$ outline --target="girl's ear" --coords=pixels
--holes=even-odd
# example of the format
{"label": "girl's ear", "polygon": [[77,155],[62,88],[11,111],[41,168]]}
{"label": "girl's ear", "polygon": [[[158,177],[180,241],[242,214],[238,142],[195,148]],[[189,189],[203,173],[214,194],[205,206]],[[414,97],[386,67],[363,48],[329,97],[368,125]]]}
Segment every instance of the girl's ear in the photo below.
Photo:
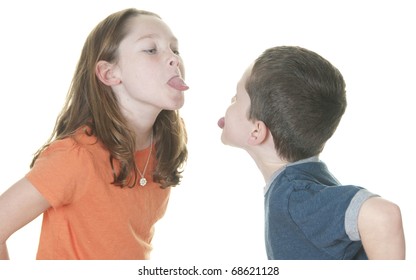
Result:
{"label": "girl's ear", "polygon": [[254,123],[253,129],[250,135],[248,142],[251,145],[258,145],[263,143],[266,139],[269,133],[269,130],[263,121],[258,121],[258,120],[254,122]]}
{"label": "girl's ear", "polygon": [[115,65],[110,63],[106,61],[99,61],[96,66],[95,71],[95,73],[99,80],[104,84],[108,86],[112,86],[117,85],[121,83],[121,80],[115,75],[114,70]]}

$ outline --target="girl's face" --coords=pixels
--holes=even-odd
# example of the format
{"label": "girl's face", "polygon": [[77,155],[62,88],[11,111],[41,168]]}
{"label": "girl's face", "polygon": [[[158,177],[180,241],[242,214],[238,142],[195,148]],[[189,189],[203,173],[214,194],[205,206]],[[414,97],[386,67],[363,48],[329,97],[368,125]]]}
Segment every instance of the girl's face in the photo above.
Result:
{"label": "girl's face", "polygon": [[153,108],[159,111],[164,109],[171,110],[175,110],[181,108],[184,103],[183,91],[188,89],[182,78],[184,70],[178,48],[178,42],[168,26],[160,19],[154,16],[146,15],[141,15],[137,17],[131,18],[128,24],[128,32],[125,38],[121,42],[118,51],[118,59],[113,72],[121,82],[117,85],[111,87],[117,96],[121,106],[129,111],[147,108]]}
{"label": "girl's face", "polygon": [[232,98],[231,103],[226,112],[224,117],[218,121],[218,126],[223,129],[221,139],[224,144],[242,148],[246,148],[248,144],[248,140],[252,131],[254,125],[252,121],[248,119],[248,111],[250,107],[251,102],[248,94],[245,88],[246,79],[250,76],[252,65],[245,72],[237,85],[237,91],[236,95]]}

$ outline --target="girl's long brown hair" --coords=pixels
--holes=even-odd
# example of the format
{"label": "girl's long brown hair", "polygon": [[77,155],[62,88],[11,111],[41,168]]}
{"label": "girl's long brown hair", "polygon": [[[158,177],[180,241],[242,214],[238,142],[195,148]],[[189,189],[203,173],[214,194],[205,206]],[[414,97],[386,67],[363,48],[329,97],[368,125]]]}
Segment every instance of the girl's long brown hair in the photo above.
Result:
{"label": "girl's long brown hair", "polygon": [[[109,162],[111,167],[114,160],[118,161],[120,167],[117,173],[113,167],[114,179],[113,184],[123,187],[127,185],[131,187],[135,185],[138,177],[137,167],[135,163],[135,135],[129,128],[127,122],[119,108],[117,99],[110,87],[101,83],[95,74],[96,63],[102,60],[114,63],[117,59],[117,50],[120,43],[127,33],[127,23],[130,18],[142,15],[150,15],[160,18],[156,13],[134,9],[126,9],[111,15],[98,24],[88,37],[84,45],[63,109],[58,117],[52,134],[47,143],[36,152],[30,166],[31,168],[40,154],[52,141],[70,137],[81,127],[88,126],[91,130],[90,134],[98,138],[110,152]],[[180,184],[182,169],[187,159],[187,136],[183,121],[178,111],[163,110],[156,119],[153,129],[157,164],[153,176],[154,181],[159,183],[164,188]]]}

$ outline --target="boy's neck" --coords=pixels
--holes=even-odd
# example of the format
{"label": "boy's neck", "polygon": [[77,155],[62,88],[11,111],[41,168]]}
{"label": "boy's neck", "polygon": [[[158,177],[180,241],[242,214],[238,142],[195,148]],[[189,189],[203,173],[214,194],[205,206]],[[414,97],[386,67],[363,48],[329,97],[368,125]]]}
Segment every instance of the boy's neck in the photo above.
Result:
{"label": "boy's neck", "polygon": [[281,161],[283,162],[267,163],[260,163],[256,162],[263,176],[265,183],[269,182],[275,172],[279,170],[284,168],[288,163],[289,162],[285,162]]}
{"label": "boy's neck", "polygon": [[253,154],[249,153],[254,160],[257,166],[262,174],[264,179],[266,183],[270,180],[274,173],[280,169],[284,168],[289,162],[285,160],[284,160],[277,156],[269,157],[260,157]]}
{"label": "boy's neck", "polygon": [[305,163],[310,162],[316,162],[320,161],[319,159],[319,155],[299,160],[295,162],[291,162],[285,161],[279,158],[279,160],[271,163],[269,164],[262,164],[262,167],[260,167],[259,163],[256,161],[257,164],[262,173],[266,183],[268,183],[272,178],[277,171],[289,166]]}

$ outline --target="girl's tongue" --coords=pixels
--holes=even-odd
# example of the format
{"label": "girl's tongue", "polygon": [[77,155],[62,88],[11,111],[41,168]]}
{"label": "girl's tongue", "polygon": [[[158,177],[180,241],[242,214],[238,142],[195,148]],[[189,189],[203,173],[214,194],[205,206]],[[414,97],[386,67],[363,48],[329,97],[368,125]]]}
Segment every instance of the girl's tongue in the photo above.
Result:
{"label": "girl's tongue", "polygon": [[186,84],[183,79],[178,76],[177,76],[175,77],[174,77],[168,81],[168,85],[169,85],[173,88],[180,91],[184,91],[189,89],[189,88]]}

